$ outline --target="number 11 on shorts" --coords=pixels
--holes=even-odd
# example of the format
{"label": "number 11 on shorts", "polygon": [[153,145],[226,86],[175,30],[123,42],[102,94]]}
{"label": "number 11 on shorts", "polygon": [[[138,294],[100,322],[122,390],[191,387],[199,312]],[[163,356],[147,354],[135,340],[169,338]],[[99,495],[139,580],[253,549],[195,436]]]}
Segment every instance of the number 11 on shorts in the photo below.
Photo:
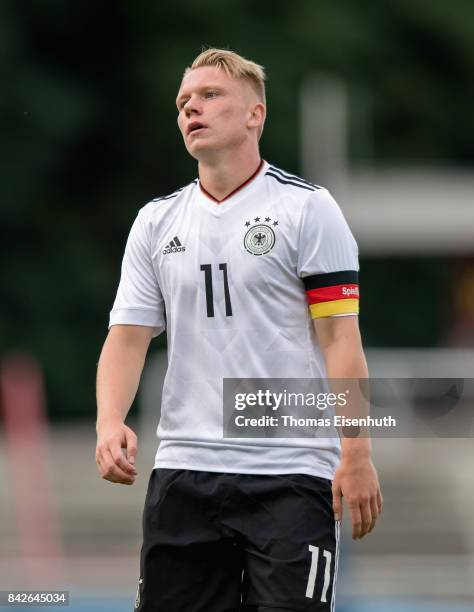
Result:
{"label": "number 11 on shorts", "polygon": [[[311,554],[311,564],[308,579],[306,594],[306,598],[313,598],[314,594],[316,578],[318,569],[319,556],[320,548],[316,546],[310,545],[308,547]],[[321,602],[327,602],[327,593],[330,582],[330,572],[332,556],[332,553],[326,549],[322,549],[324,560],[325,558],[324,577],[324,581],[320,599]]]}

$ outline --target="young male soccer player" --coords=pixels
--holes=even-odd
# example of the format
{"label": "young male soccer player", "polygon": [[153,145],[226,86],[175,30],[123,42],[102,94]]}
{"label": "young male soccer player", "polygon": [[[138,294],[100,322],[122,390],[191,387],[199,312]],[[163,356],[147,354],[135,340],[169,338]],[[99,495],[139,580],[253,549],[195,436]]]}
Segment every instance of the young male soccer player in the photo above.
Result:
{"label": "young male soccer player", "polygon": [[342,496],[348,505],[354,538],[361,538],[373,529],[383,504],[368,439],[322,438],[223,438],[222,378],[364,378],[368,375],[358,327],[357,246],[338,206],[326,190],[262,161],[258,144],[266,114],[263,68],[230,51],[213,49],[203,52],[185,72],[177,95],[178,123],[187,151],[198,161],[199,179],[142,207],[133,224],[125,251],[119,288],[110,318],[110,330],[99,361],[97,388],[98,414],[96,459],[101,477],[116,483],[134,484],[137,437],[124,421],[136,392],[150,340],[167,328],[169,362],[163,391],[162,414],[158,429],[159,445],[145,503],[141,572],[136,607],[142,612],[309,611],[334,609]]}

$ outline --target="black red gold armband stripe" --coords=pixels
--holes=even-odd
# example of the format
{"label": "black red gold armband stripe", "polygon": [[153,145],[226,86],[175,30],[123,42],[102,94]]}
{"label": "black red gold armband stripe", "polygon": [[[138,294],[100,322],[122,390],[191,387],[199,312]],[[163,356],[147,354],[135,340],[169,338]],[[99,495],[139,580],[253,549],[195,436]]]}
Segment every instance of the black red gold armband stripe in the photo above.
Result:
{"label": "black red gold armband stripe", "polygon": [[309,276],[302,278],[305,288],[308,302],[312,318],[316,318],[325,317],[342,314],[358,314],[359,310],[359,296],[358,271],[350,270]]}

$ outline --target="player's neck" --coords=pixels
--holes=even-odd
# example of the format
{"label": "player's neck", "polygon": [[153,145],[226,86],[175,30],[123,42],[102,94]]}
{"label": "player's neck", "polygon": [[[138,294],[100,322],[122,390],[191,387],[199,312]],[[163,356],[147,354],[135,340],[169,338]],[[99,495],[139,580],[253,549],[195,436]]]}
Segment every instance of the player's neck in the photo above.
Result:
{"label": "player's neck", "polygon": [[219,201],[224,199],[252,176],[259,166],[261,160],[259,151],[257,150],[250,152],[246,151],[245,154],[228,156],[221,154],[217,160],[199,160],[199,177],[202,187],[213,197]]}

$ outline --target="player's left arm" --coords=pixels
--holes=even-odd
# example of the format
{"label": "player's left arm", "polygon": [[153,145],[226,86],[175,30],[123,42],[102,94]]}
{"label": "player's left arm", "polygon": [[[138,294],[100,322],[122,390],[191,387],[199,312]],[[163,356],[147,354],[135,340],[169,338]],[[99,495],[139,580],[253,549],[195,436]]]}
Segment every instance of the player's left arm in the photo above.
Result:
{"label": "player's left arm", "polygon": [[[352,524],[352,538],[358,539],[371,532],[382,509],[382,496],[376,471],[371,459],[371,442],[369,437],[350,438],[341,436],[342,459],[333,479],[333,504],[335,519],[342,520],[342,496],[348,505]],[[317,318],[313,321],[325,362],[328,379],[368,379],[367,363],[364,355],[358,323],[358,316],[353,316],[332,316]]]}

